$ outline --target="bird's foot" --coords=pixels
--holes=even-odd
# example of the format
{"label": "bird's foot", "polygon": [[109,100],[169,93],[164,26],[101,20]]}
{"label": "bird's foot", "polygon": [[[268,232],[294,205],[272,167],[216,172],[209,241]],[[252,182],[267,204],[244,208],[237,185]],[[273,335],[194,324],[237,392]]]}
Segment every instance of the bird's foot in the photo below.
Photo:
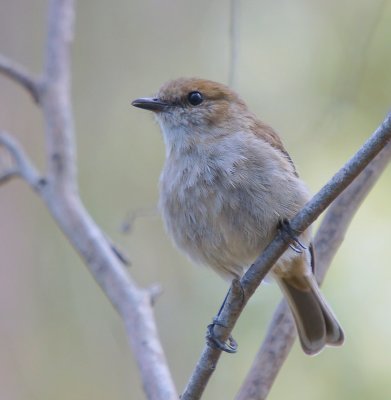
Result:
{"label": "bird's foot", "polygon": [[238,345],[234,338],[230,334],[227,341],[223,341],[214,331],[215,326],[227,327],[220,321],[219,321],[218,317],[215,317],[212,323],[208,325],[206,337],[208,346],[219,349],[225,352],[230,353],[236,353]]}
{"label": "bird's foot", "polygon": [[298,234],[292,228],[288,219],[284,219],[280,221],[278,225],[278,229],[287,235],[293,242],[289,244],[289,247],[294,251],[300,254],[305,250],[307,250],[306,246],[302,244],[298,238]]}

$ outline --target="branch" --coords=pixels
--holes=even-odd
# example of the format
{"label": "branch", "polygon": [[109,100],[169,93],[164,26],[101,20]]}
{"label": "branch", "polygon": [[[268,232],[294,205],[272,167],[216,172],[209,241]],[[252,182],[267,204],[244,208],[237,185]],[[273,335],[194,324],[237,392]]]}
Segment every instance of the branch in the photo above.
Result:
{"label": "branch", "polygon": [[48,180],[57,191],[72,192],[77,192],[76,152],[73,117],[70,92],[70,45],[73,35],[74,13],[74,0],[50,0],[49,5],[48,28],[43,82],[42,103],[45,125],[47,153]]}
{"label": "branch", "polygon": [[17,174],[26,180],[33,189],[39,194],[57,223],[73,246],[83,259],[97,282],[123,319],[129,341],[134,353],[141,374],[144,390],[149,399],[158,400],[169,400],[178,398],[159,339],[153,313],[152,304],[157,294],[157,289],[143,289],[137,286],[120,262],[106,236],[95,223],[86,210],[78,194],[75,139],[70,90],[70,44],[73,34],[74,0],[50,0],[48,22],[48,28],[44,74],[39,89],[35,80],[21,67],[2,57],[0,59],[0,71],[26,87],[34,97],[42,105],[45,123],[47,170],[47,179],[41,179],[33,166],[17,142],[5,133],[0,133],[0,144],[8,150],[15,163],[15,167],[5,172],[0,178],[3,182]]}
{"label": "branch", "polygon": [[[391,140],[391,113],[389,113],[382,124],[367,141],[363,146],[334,176],[305,206],[290,222],[291,228],[299,234],[307,229],[331,203],[355,178],[381,150]],[[235,290],[237,283],[232,286],[220,315],[219,319],[225,327],[216,325],[215,332],[223,341],[227,339],[247,302],[274,264],[287,248],[290,240],[283,232],[279,232],[275,238],[242,277],[240,281],[241,291]],[[194,400],[200,398],[216,366],[222,351],[206,345],[191,377],[181,400]]]}
{"label": "branch", "polygon": [[3,146],[10,154],[14,162],[15,166],[11,169],[6,171],[1,175],[0,180],[2,182],[4,182],[12,177],[19,176],[25,180],[30,186],[30,187],[36,191],[39,191],[41,187],[43,181],[40,176],[38,172],[25,153],[17,141],[8,134],[4,132],[0,131],[0,146]]}
{"label": "branch", "polygon": [[10,169],[5,171],[0,174],[0,185],[5,183],[17,176],[18,176],[18,171],[15,169]]}
{"label": "branch", "polygon": [[40,103],[40,87],[39,80],[31,75],[24,67],[18,64],[4,56],[0,54],[0,72],[14,81],[19,84],[27,90],[33,98],[36,103]]}
{"label": "branch", "polygon": [[[348,227],[353,217],[391,159],[391,141],[385,148],[379,153],[352,183],[331,205],[322,221],[315,238],[314,245],[316,252],[316,270],[318,281],[322,282],[334,256],[341,244]],[[296,332],[291,314],[286,302],[282,300],[275,311],[263,343],[257,354],[249,372],[235,400],[263,400],[267,398],[273,383],[279,371],[288,355],[296,336]]]}
{"label": "branch", "polygon": [[78,193],[76,163],[76,151],[73,118],[70,94],[70,44],[73,34],[74,0],[51,0],[49,7],[48,30],[46,50],[46,59],[43,80],[42,102],[45,124],[47,155],[48,181],[41,195],[52,215],[71,243],[83,259],[92,274],[124,321],[128,338],[136,358],[143,382],[144,391],[149,399],[167,400],[177,398],[176,392],[158,335],[153,315],[151,295],[149,291],[138,287],[118,260],[104,234],[89,215],[81,201]]}

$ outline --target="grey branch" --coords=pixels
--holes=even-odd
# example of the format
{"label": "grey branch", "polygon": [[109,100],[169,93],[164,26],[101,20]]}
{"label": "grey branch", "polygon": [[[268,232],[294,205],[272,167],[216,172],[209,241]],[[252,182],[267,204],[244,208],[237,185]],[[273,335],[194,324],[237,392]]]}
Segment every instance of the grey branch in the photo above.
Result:
{"label": "grey branch", "polygon": [[38,99],[43,109],[45,125],[47,169],[45,180],[41,179],[18,144],[9,135],[1,134],[0,143],[11,153],[16,165],[15,171],[9,170],[4,178],[10,178],[9,173],[17,173],[33,187],[39,182],[39,194],[57,223],[73,246],[82,258],[93,276],[123,319],[129,341],[138,364],[144,388],[147,398],[157,400],[169,400],[178,398],[158,335],[153,313],[152,304],[157,295],[157,290],[142,289],[136,285],[113,251],[105,235],[96,224],[86,210],[78,194],[75,139],[70,90],[70,44],[73,34],[73,26],[74,0],[50,0],[44,74],[39,92],[35,92],[36,84],[23,69],[3,58],[0,59],[0,72],[23,84]]}
{"label": "grey branch", "polygon": [[38,78],[34,77],[22,66],[4,56],[0,54],[0,72],[16,82],[26,89],[30,94],[33,98],[35,102],[39,103],[40,84]]}
{"label": "grey branch", "polygon": [[[317,232],[314,243],[317,263],[316,271],[318,282],[322,282],[334,256],[341,244],[349,225],[364,199],[370,191],[390,161],[391,157],[391,141],[386,146],[368,165],[352,183],[330,206]],[[291,313],[284,299],[276,309],[264,340],[256,356],[252,366],[235,400],[263,400],[267,398],[273,383],[289,352],[294,342],[296,333]]]}
{"label": "grey branch", "polygon": [[18,176],[18,171],[15,169],[8,169],[2,172],[0,170],[0,184],[6,183],[7,182],[11,179],[17,176]]}
{"label": "grey branch", "polygon": [[[291,228],[299,234],[305,230],[331,203],[364,169],[370,162],[387,144],[391,138],[391,113],[389,113],[384,121],[362,147],[334,176],[304,207],[290,222]],[[240,280],[241,290],[234,290],[238,283],[232,285],[226,302],[220,314],[219,319],[224,326],[216,326],[215,332],[223,341],[227,339],[247,302],[272,267],[289,245],[290,239],[280,232],[253,264]],[[181,400],[194,400],[200,398],[210,378],[216,367],[222,351],[206,345],[191,377]],[[284,310],[280,308],[279,315],[284,315]]]}
{"label": "grey branch", "polygon": [[73,118],[70,95],[70,44],[73,34],[73,19],[74,7],[73,0],[51,0],[49,7],[49,22],[44,75],[44,90],[42,94],[42,103],[45,120],[48,172],[48,185],[42,195],[51,213],[72,244],[84,260],[92,274],[114,306],[123,318],[129,340],[138,364],[146,394],[149,399],[172,399],[177,398],[176,392],[158,336],[152,309],[150,292],[136,286],[113,252],[105,236],[86,211],[78,195],[75,140]]}
{"label": "grey branch", "polygon": [[4,147],[10,154],[14,164],[12,168],[7,170],[2,174],[1,179],[4,182],[9,179],[15,176],[19,176],[25,180],[34,190],[38,191],[41,185],[42,180],[38,172],[25,153],[22,148],[16,140],[10,135],[5,132],[0,131],[0,146]]}
{"label": "grey branch", "polygon": [[70,50],[74,20],[74,0],[50,0],[49,5],[48,30],[43,81],[43,89],[41,100],[44,115],[47,151],[48,182],[58,190],[63,190],[77,192],[76,150],[73,117],[70,92],[70,65],[71,61]]}

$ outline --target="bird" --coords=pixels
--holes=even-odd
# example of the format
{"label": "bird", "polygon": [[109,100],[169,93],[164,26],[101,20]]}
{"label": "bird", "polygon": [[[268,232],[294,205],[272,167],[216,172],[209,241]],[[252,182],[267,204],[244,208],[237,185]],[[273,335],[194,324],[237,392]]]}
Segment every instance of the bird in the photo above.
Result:
{"label": "bird", "polygon": [[[160,192],[159,205],[166,231],[178,249],[185,253],[195,263],[209,266],[226,280],[239,279],[275,236],[282,222],[291,220],[311,197],[305,184],[300,178],[293,162],[276,131],[257,117],[236,92],[224,84],[199,78],[180,78],[169,81],[162,85],[155,96],[138,98],[132,102],[133,106],[153,112],[160,127],[165,145],[166,155],[159,183]],[[326,345],[335,346],[341,345],[344,340],[343,330],[320,290],[314,275],[315,263],[311,231],[310,227],[297,237],[296,244],[287,249],[271,269],[271,275],[276,281],[287,301],[293,316],[302,348],[305,353],[311,355],[319,353]]]}

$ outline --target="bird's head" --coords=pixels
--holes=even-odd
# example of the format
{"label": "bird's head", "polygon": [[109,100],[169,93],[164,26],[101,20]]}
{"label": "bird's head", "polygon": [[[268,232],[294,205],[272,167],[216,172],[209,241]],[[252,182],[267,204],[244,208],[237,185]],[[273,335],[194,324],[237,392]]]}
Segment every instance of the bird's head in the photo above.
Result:
{"label": "bird's head", "polygon": [[247,107],[235,92],[225,85],[211,81],[194,78],[182,78],[166,82],[154,97],[139,98],[131,102],[133,106],[154,112],[163,132],[166,142],[169,146],[178,141],[188,143],[205,139],[206,140],[222,135],[226,135],[230,132],[240,130],[241,120],[248,118]]}

